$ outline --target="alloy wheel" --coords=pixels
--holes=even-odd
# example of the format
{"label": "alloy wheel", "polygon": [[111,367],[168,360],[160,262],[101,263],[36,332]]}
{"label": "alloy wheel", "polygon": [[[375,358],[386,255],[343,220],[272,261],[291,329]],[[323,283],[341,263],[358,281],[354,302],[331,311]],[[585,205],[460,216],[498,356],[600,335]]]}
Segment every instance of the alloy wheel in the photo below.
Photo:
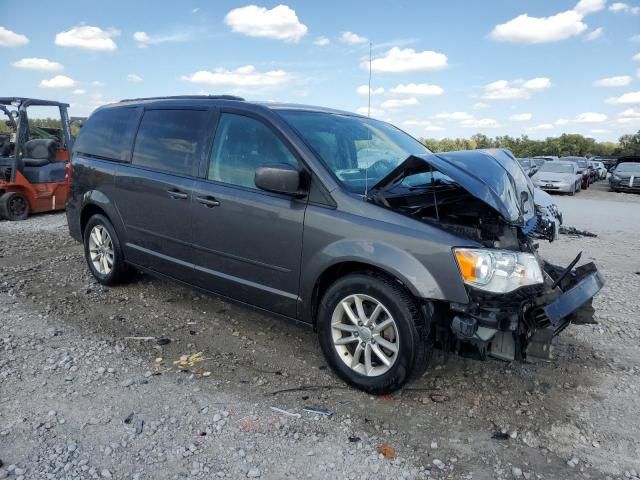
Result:
{"label": "alloy wheel", "polygon": [[112,240],[106,228],[102,225],[98,224],[93,227],[90,233],[89,242],[89,252],[91,261],[94,268],[97,272],[103,275],[109,275],[113,269],[114,259],[114,249]]}
{"label": "alloy wheel", "polygon": [[336,306],[333,313],[331,323],[331,330],[334,348],[343,362],[350,368],[359,373],[370,377],[382,375],[390,370],[398,357],[400,347],[398,329],[395,320],[388,310],[381,302],[370,296],[361,294],[352,294],[341,300]]}

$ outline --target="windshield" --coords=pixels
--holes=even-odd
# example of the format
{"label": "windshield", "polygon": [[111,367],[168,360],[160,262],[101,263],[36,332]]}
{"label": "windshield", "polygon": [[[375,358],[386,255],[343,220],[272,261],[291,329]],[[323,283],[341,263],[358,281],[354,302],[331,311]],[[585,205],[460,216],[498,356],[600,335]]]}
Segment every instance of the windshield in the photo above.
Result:
{"label": "windshield", "polygon": [[417,140],[393,126],[384,122],[362,117],[330,113],[287,110],[278,111],[291,126],[297,130],[309,147],[313,149],[326,166],[349,191],[360,194],[364,193],[411,155],[432,153]]}
{"label": "windshield", "polygon": [[553,162],[547,162],[541,166],[539,171],[542,172],[565,173],[573,173],[573,165],[565,163]]}
{"label": "windshield", "polygon": [[623,163],[619,165],[615,168],[615,173],[625,173],[629,174],[632,173],[636,174],[640,174],[640,163]]}

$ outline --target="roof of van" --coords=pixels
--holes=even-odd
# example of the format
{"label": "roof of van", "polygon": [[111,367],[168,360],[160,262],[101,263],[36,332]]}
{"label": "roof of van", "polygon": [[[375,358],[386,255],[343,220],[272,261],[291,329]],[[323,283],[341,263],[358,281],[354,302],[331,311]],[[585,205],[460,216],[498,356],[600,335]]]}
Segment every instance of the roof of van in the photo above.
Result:
{"label": "roof of van", "polygon": [[125,99],[115,103],[106,105],[103,107],[114,107],[125,104],[131,105],[146,104],[159,104],[169,105],[173,104],[192,105],[202,105],[208,102],[214,102],[221,105],[251,105],[266,108],[272,110],[295,110],[311,112],[317,112],[356,116],[363,116],[355,113],[336,109],[323,107],[291,103],[273,102],[254,102],[246,101],[240,97],[229,95],[183,95],[179,96],[149,97],[143,98]]}

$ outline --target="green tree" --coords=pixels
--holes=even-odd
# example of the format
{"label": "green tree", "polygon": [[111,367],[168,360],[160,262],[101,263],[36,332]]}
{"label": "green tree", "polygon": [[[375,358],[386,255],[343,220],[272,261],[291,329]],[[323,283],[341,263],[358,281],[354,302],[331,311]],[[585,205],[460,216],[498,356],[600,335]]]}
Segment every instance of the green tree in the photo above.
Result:
{"label": "green tree", "polygon": [[634,155],[640,155],[640,129],[637,133],[633,134],[629,134],[621,136],[619,140],[619,147],[616,153],[621,156]]}

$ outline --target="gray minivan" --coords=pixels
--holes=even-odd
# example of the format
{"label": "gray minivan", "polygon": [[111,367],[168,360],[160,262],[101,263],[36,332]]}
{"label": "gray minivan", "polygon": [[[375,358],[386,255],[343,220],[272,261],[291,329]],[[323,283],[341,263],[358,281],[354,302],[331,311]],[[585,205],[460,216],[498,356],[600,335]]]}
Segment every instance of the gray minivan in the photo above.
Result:
{"label": "gray minivan", "polygon": [[316,328],[321,347],[333,371],[350,384],[376,395],[393,391],[426,370],[434,347],[484,358],[488,356],[509,360],[548,355],[551,338],[570,323],[592,322],[591,300],[604,283],[592,262],[574,269],[579,257],[566,268],[552,265],[538,257],[536,239],[554,240],[558,225],[550,206],[536,203],[533,184],[508,150],[485,150],[431,154],[419,141],[389,124],[347,112],[298,105],[248,102],[229,96],[188,96],[127,100],[99,108],[88,119],[74,145],[67,216],[71,236],[83,242],[88,268],[100,284],[111,285],[125,280],[132,267]]}

